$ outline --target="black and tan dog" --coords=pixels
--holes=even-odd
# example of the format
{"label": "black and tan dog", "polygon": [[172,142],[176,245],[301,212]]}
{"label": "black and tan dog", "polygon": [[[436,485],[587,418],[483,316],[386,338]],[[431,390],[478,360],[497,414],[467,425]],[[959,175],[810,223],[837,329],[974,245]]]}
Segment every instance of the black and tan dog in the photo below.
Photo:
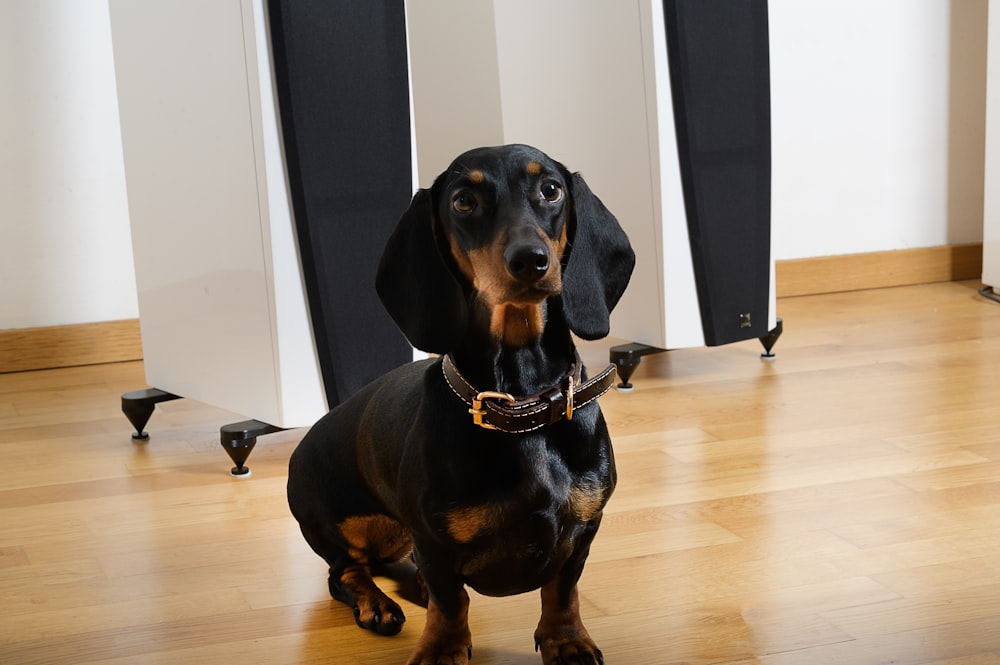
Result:
{"label": "black and tan dog", "polygon": [[388,242],[375,283],[384,305],[414,346],[444,356],[404,366],[381,377],[319,421],[305,436],[289,463],[288,499],[308,543],[330,566],[329,588],[333,597],[353,607],[358,625],[382,634],[396,634],[404,621],[403,611],[372,581],[371,566],[413,555],[428,598],[426,626],[408,662],[412,665],[465,665],[471,656],[467,585],[486,595],[509,595],[541,588],[541,618],[533,637],[546,665],[603,663],[602,655],[581,621],[576,586],[616,478],[611,442],[597,400],[614,382],[613,366],[588,380],[570,334],[593,340],[608,334],[610,312],[627,286],[635,256],[618,222],[579,176],[529,145],[474,149],[458,157],[428,190],[419,190]]}

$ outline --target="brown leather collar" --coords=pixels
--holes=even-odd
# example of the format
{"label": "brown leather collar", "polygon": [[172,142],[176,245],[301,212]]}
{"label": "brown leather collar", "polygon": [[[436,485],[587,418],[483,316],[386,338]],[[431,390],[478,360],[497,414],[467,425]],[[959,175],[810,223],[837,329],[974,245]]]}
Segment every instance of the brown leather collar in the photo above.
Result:
{"label": "brown leather collar", "polygon": [[616,374],[616,366],[611,364],[600,374],[581,384],[581,378],[583,366],[578,356],[568,372],[558,385],[540,393],[526,397],[515,397],[505,393],[490,391],[480,391],[474,387],[460,374],[450,354],[443,357],[442,368],[444,378],[451,389],[469,408],[473,423],[487,429],[494,429],[509,433],[523,433],[556,423],[564,418],[572,419],[574,410],[584,406],[604,395],[613,385]]}

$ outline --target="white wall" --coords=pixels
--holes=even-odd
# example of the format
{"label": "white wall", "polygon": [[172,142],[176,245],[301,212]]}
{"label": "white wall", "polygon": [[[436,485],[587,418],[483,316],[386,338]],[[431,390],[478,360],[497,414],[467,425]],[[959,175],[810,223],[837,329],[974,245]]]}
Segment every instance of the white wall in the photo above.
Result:
{"label": "white wall", "polygon": [[[785,259],[982,241],[982,194],[985,81],[986,0],[770,0],[773,131],[775,257]],[[106,0],[0,0],[0,329],[131,318],[137,315]]]}
{"label": "white wall", "polygon": [[103,0],[0,0],[0,329],[56,325],[137,317],[137,309],[107,6]]}
{"label": "white wall", "polygon": [[773,221],[776,259],[785,259],[920,247],[982,241],[983,159],[985,116],[986,0],[770,0],[773,148]]}

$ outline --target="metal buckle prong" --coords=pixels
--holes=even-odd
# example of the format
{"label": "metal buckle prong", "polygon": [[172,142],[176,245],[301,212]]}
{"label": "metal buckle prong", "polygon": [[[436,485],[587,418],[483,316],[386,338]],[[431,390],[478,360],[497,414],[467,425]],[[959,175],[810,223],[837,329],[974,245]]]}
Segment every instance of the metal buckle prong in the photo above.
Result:
{"label": "metal buckle prong", "polygon": [[488,429],[499,429],[496,427],[483,421],[483,416],[487,413],[482,407],[482,401],[485,399],[501,399],[510,402],[514,402],[515,398],[508,393],[504,393],[492,391],[484,391],[479,393],[473,398],[472,405],[468,412],[473,416],[473,423],[478,426]]}

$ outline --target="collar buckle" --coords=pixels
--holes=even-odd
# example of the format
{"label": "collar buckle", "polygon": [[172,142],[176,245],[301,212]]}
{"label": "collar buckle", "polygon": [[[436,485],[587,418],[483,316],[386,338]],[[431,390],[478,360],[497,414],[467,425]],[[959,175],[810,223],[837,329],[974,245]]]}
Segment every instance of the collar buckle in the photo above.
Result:
{"label": "collar buckle", "polygon": [[492,391],[481,391],[472,400],[472,407],[467,411],[472,415],[474,424],[485,429],[498,430],[495,426],[483,421],[483,417],[488,413],[483,409],[482,401],[486,399],[500,399],[508,402],[512,402],[516,401],[514,397],[507,393]]}

